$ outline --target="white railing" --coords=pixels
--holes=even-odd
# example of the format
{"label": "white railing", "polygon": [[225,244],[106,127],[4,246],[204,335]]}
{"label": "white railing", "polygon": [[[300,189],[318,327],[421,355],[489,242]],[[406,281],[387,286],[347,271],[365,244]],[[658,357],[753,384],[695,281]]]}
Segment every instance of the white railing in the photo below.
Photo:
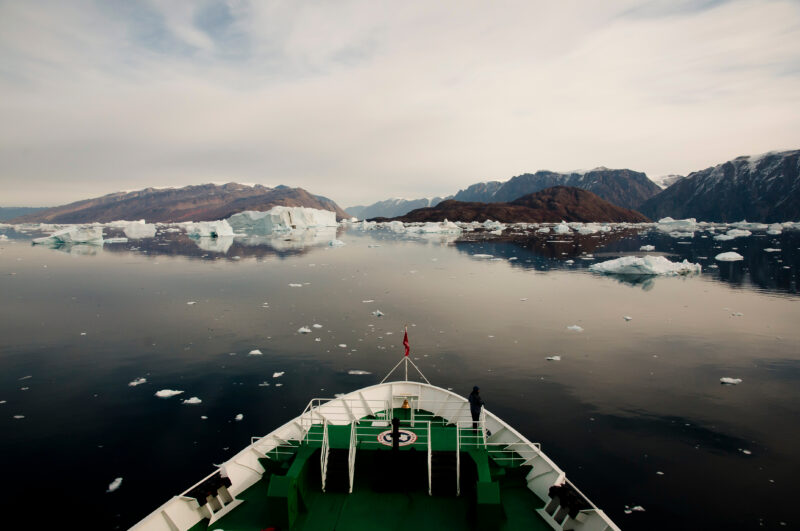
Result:
{"label": "white railing", "polygon": [[353,488],[355,460],[357,443],[357,423],[352,423],[350,433],[349,454],[348,458],[349,476],[349,493],[352,493]]}
{"label": "white railing", "polygon": [[456,449],[456,488],[457,496],[460,496],[460,453],[461,448],[460,431],[457,427],[456,430],[456,438],[457,442]]}
{"label": "white railing", "polygon": [[428,465],[429,494],[429,496],[432,496],[432,456],[431,433],[431,426],[429,421],[428,424],[428,428],[427,447],[428,453],[427,457]]}
{"label": "white railing", "polygon": [[321,487],[323,492],[325,491],[327,468],[330,445],[329,447],[328,424],[325,420],[323,423],[323,434],[320,460],[321,468]]}

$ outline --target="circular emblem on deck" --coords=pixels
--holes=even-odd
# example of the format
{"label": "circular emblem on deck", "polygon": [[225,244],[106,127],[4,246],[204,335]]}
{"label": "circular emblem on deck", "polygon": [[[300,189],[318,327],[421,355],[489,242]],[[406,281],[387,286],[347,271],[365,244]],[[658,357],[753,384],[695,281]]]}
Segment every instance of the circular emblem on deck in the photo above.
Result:
{"label": "circular emblem on deck", "polygon": [[[401,429],[399,432],[399,446],[404,446],[412,444],[417,440],[417,435],[413,432]],[[393,442],[392,434],[392,430],[388,430],[381,433],[377,436],[377,441],[384,445],[392,446]]]}

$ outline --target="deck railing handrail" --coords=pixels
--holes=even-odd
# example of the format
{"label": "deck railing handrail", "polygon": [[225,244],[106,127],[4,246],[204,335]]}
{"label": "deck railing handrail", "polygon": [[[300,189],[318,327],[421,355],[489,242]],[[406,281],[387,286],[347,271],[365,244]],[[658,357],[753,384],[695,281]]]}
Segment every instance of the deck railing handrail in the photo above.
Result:
{"label": "deck railing handrail", "polygon": [[349,493],[352,493],[353,488],[354,474],[355,460],[357,441],[357,423],[353,423],[351,426],[350,432],[349,453],[348,458],[349,480]]}
{"label": "deck railing handrail", "polygon": [[428,454],[427,453],[428,469],[429,493],[429,496],[432,496],[432,456],[431,425],[428,421],[427,431],[428,430],[427,444],[427,448]]}
{"label": "deck railing handrail", "polygon": [[321,486],[323,493],[325,490],[329,446],[328,425],[327,421],[323,421],[323,436],[322,443],[320,460],[321,468]]}

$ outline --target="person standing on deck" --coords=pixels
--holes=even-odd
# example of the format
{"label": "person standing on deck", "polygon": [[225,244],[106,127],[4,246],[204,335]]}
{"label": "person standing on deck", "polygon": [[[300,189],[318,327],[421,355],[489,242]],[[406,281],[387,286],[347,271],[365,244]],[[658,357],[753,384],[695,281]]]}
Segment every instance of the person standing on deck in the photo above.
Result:
{"label": "person standing on deck", "polygon": [[478,432],[478,422],[480,418],[481,409],[484,405],[484,401],[479,394],[479,386],[474,386],[472,391],[468,397],[468,400],[470,404],[470,409],[473,421],[473,431]]}

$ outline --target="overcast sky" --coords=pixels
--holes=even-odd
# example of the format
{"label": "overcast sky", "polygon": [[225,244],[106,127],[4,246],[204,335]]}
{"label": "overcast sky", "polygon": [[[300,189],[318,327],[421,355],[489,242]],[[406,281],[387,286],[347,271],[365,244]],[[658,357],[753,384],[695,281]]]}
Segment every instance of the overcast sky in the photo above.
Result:
{"label": "overcast sky", "polygon": [[500,180],[541,169],[560,171],[601,166],[642,170],[652,177],[699,170],[739,155],[800,148],[800,1],[524,1],[514,2],[368,1],[272,2],[262,1],[0,0],[0,205],[54,205],[125,189],[231,181],[296,186],[330,197],[345,207],[398,196],[410,198],[450,194],[477,181]]}

